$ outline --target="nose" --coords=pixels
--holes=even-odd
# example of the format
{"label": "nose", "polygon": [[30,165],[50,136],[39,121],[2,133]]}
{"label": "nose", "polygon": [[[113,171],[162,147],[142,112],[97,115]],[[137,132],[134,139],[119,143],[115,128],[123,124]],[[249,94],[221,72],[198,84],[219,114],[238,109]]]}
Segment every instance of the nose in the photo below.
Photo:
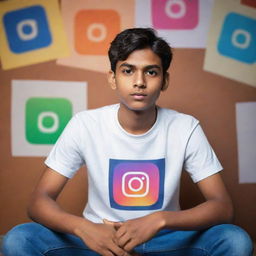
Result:
{"label": "nose", "polygon": [[134,83],[134,87],[142,88],[142,89],[146,87],[146,84],[144,76],[144,72],[137,72],[135,78]]}

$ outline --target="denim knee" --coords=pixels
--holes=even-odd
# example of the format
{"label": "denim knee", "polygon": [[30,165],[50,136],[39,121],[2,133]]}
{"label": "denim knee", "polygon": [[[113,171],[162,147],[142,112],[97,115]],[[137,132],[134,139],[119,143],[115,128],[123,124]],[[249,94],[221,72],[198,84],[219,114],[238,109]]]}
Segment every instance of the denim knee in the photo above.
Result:
{"label": "denim knee", "polygon": [[10,255],[12,256],[21,255],[21,252],[25,252],[31,245],[30,238],[28,237],[36,235],[31,231],[31,227],[35,224],[33,223],[27,223],[25,224],[21,224],[13,228],[4,236],[3,243],[3,252],[5,256],[9,256]]}
{"label": "denim knee", "polygon": [[253,244],[251,239],[247,232],[241,228],[235,225],[229,224],[225,224],[221,225],[215,226],[214,230],[212,230],[218,238],[218,244],[224,249],[222,250],[229,253],[226,255],[233,256],[237,256],[241,255],[246,256],[251,256],[253,252]]}

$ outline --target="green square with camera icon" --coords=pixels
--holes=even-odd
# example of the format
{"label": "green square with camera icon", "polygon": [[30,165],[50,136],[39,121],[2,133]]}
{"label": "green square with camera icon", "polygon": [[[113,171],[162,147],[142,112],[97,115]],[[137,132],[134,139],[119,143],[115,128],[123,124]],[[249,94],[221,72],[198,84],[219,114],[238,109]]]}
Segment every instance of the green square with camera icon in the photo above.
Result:
{"label": "green square with camera icon", "polygon": [[27,100],[25,108],[25,133],[26,139],[29,143],[34,144],[54,144],[71,118],[72,116],[72,104],[69,99],[65,98],[56,98],[32,97]]}

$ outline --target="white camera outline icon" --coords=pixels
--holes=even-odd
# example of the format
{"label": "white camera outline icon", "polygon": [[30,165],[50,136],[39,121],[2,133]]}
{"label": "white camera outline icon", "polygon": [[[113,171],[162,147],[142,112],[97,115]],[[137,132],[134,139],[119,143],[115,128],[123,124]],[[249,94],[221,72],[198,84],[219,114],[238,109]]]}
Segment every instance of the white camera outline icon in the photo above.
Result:
{"label": "white camera outline icon", "polygon": [[[59,127],[59,117],[55,112],[49,111],[43,111],[45,112],[41,112],[38,116],[37,122],[38,128],[42,133],[53,133],[57,131]],[[50,127],[45,127],[43,124],[43,119],[47,117],[49,117],[53,119],[53,125]]]}
{"label": "white camera outline icon", "polygon": [[[177,19],[183,18],[186,15],[187,9],[186,3],[182,0],[183,1],[177,0],[168,0],[165,5],[165,11],[166,15],[170,18]],[[171,8],[174,5],[178,5],[180,8],[179,12],[175,13],[173,12]]]}
{"label": "white camera outline icon", "polygon": [[[149,191],[149,177],[147,173],[139,171],[128,171],[130,172],[126,172],[122,177],[122,193],[127,197],[143,197],[147,195]],[[125,187],[126,181],[126,177],[129,175],[141,175],[144,177],[132,177],[128,182],[128,188],[133,191],[136,192],[137,192],[143,189],[144,185],[146,186],[145,192],[141,194],[130,194],[126,192]],[[139,188],[136,189],[131,186],[131,183],[135,180],[136,180],[140,182],[140,184]],[[145,181],[142,180],[146,179],[145,180]]]}
{"label": "white camera outline icon", "polygon": [[[16,30],[17,28],[17,33],[20,39],[20,40],[25,41],[31,40],[36,38],[37,37],[39,32],[38,33],[38,28],[37,21],[33,19],[25,19],[27,20],[20,21],[17,25]],[[29,34],[25,34],[23,31],[23,29],[25,26],[29,26],[31,28],[31,32]]]}
{"label": "white camera outline icon", "polygon": [[[243,29],[235,29],[232,34],[231,39],[232,44],[236,47],[241,49],[245,49],[249,48],[250,45],[252,40],[251,38],[251,34],[250,32]],[[244,42],[242,43],[238,42],[238,36],[243,36],[244,38]]]}
{"label": "white camera outline icon", "polygon": [[[94,23],[90,24],[86,32],[87,37],[90,41],[95,42],[100,42],[106,39],[107,35],[107,29],[105,25],[101,23]],[[98,29],[100,32],[101,33],[97,36],[93,35],[93,31],[96,29]]]}

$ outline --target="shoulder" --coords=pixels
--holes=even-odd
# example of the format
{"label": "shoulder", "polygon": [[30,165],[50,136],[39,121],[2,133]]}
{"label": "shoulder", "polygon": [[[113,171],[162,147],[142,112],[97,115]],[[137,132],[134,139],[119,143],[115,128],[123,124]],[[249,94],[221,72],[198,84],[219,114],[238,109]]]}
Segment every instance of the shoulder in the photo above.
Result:
{"label": "shoulder", "polygon": [[159,108],[159,113],[161,121],[165,123],[167,125],[171,127],[179,129],[183,131],[186,130],[192,130],[199,124],[199,120],[192,116],[187,114],[183,113],[170,109],[163,108]]}
{"label": "shoulder", "polygon": [[76,140],[78,144],[84,138],[89,134],[91,135],[96,133],[100,134],[102,129],[105,129],[106,125],[106,123],[112,118],[109,116],[113,115],[114,111],[116,107],[115,105],[108,105],[110,106],[105,106],[100,108],[81,111],[75,114],[68,123],[65,127],[65,128],[62,134],[62,138],[72,138],[72,140]]}
{"label": "shoulder", "polygon": [[117,103],[113,105],[109,105],[94,109],[85,110],[80,112],[76,113],[73,118],[75,121],[76,122],[84,123],[85,121],[88,125],[88,122],[97,122],[101,120],[103,119],[101,118],[108,118],[112,116],[115,112],[115,111],[118,107]]}

